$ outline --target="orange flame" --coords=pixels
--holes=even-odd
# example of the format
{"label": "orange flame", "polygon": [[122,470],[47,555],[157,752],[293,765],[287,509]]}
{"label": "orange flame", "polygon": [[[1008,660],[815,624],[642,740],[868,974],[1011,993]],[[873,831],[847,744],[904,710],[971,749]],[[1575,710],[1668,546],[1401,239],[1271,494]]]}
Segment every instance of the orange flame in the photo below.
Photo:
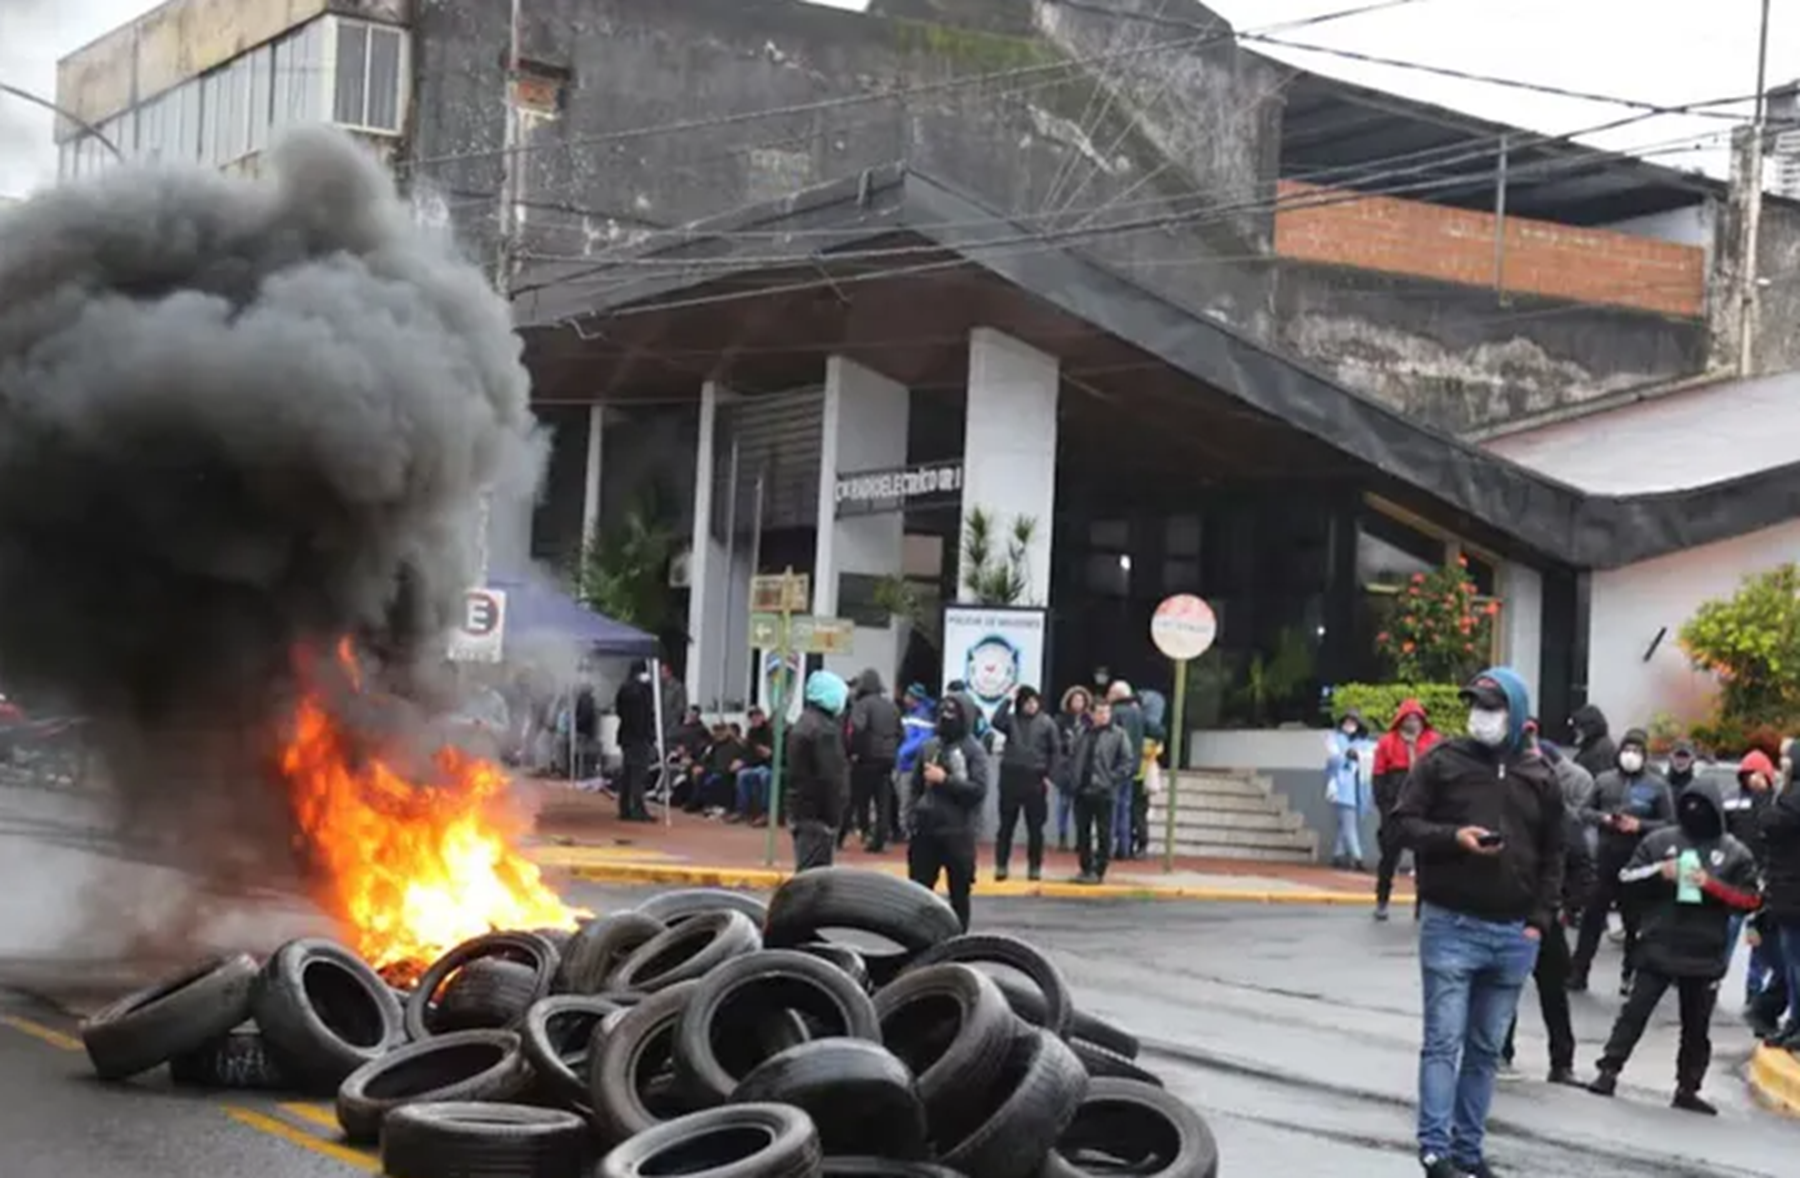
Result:
{"label": "orange flame", "polygon": [[[412,782],[381,758],[359,756],[316,692],[302,697],[280,760],[302,841],[320,872],[317,900],[344,928],[354,949],[391,976],[410,977],[457,942],[497,929],[572,928],[581,912],[565,905],[517,845],[524,826],[504,806],[507,777],[502,767],[447,746],[433,757],[438,781]],[[362,686],[348,643],[340,646],[339,657],[354,689]]]}

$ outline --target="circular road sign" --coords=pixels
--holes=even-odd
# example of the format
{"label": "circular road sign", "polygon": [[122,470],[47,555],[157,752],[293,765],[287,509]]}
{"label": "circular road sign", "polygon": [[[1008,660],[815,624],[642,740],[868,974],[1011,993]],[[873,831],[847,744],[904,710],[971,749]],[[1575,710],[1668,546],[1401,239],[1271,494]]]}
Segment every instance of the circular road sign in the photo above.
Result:
{"label": "circular road sign", "polygon": [[1189,660],[1200,657],[1213,645],[1217,632],[1217,620],[1210,606],[1199,597],[1184,594],[1168,597],[1157,608],[1151,621],[1151,636],[1154,643],[1165,656],[1175,660]]}
{"label": "circular road sign", "polygon": [[465,616],[463,626],[464,631],[472,637],[485,637],[491,634],[499,627],[503,610],[497,597],[485,591],[475,590],[467,593],[465,599]]}

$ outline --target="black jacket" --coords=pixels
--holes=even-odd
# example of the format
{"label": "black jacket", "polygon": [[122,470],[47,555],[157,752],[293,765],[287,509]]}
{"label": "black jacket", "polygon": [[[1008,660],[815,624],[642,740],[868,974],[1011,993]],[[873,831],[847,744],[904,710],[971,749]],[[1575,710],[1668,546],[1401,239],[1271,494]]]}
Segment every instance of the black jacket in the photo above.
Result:
{"label": "black jacket", "polygon": [[[1492,921],[1524,920],[1541,929],[1549,929],[1562,899],[1566,820],[1561,791],[1548,764],[1537,754],[1521,750],[1495,750],[1466,738],[1440,742],[1419,759],[1407,779],[1393,814],[1402,844],[1413,849],[1420,862],[1418,881],[1422,900],[1447,909]],[[1499,855],[1475,855],[1458,845],[1457,830],[1473,825],[1501,834],[1506,841]]]}
{"label": "black jacket", "polygon": [[[1704,780],[1691,784],[1685,795],[1696,800],[1684,806],[1680,821],[1644,838],[1619,876],[1636,894],[1642,915],[1635,966],[1668,976],[1716,979],[1726,974],[1731,917],[1757,909],[1759,902],[1756,865],[1749,849],[1725,832],[1724,816],[1716,786]],[[1696,852],[1708,879],[1697,903],[1680,903],[1678,885],[1662,876],[1663,864],[1689,850]]]}
{"label": "black jacket", "polygon": [[[1622,863],[1647,836],[1671,825],[1675,817],[1673,793],[1663,779],[1647,771],[1629,778],[1615,768],[1596,776],[1594,789],[1583,811],[1584,824],[1599,828],[1598,855],[1603,862]],[[1641,823],[1637,832],[1629,833],[1615,829],[1606,823],[1609,817],[1629,814]]]}
{"label": "black jacket", "polygon": [[617,741],[622,746],[653,744],[657,741],[655,718],[655,701],[650,684],[640,682],[634,676],[620,687],[615,697],[614,708],[618,721]]}
{"label": "black jacket", "polygon": [[786,767],[791,819],[796,822],[819,822],[836,829],[841,825],[848,799],[849,768],[840,721],[809,704],[786,737]]}
{"label": "black jacket", "polygon": [[[770,766],[774,745],[774,738],[772,725],[766,722],[750,727],[745,737],[746,753],[746,763],[754,767]],[[767,749],[767,754],[758,750]]]}
{"label": "black jacket", "polygon": [[[979,740],[969,735],[950,745],[935,735],[926,741],[915,764],[911,779],[912,805],[910,823],[914,835],[974,841],[980,812],[989,788],[989,759]],[[924,767],[934,764],[943,766],[948,772],[946,779],[937,785],[929,785],[924,778]]]}
{"label": "black jacket", "polygon": [[1130,734],[1116,721],[1103,728],[1090,724],[1083,727],[1077,736],[1070,757],[1069,791],[1077,797],[1109,797],[1121,786],[1133,780],[1139,762],[1133,757]]}
{"label": "black jacket", "polygon": [[1762,844],[1766,907],[1771,918],[1781,924],[1800,923],[1800,784],[1788,783],[1761,811],[1759,826]]}
{"label": "black jacket", "polygon": [[896,759],[902,732],[902,718],[898,706],[887,695],[878,672],[869,668],[857,680],[855,698],[850,710],[851,752],[859,760],[891,763]]}
{"label": "black jacket", "polygon": [[1616,746],[1609,734],[1607,718],[1596,705],[1589,704],[1577,709],[1570,721],[1582,730],[1583,738],[1574,755],[1575,762],[1597,779],[1604,773],[1616,768]]}
{"label": "black jacket", "polygon": [[996,727],[1006,737],[1002,757],[1002,767],[1029,770],[1041,778],[1054,776],[1061,753],[1061,739],[1055,720],[1041,711],[1029,716],[1013,709],[997,721]]}
{"label": "black jacket", "polygon": [[1562,911],[1566,914],[1579,914],[1586,904],[1596,885],[1596,867],[1594,857],[1589,848],[1583,825],[1578,812],[1565,808],[1564,821],[1564,876],[1562,890]]}

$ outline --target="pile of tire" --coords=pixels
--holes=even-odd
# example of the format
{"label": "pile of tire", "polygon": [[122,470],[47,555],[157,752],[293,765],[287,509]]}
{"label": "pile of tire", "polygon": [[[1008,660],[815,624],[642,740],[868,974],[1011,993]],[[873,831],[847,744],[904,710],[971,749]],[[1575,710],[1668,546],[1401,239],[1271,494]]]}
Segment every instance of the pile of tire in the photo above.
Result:
{"label": "pile of tire", "polygon": [[[1028,943],[1002,935],[963,935],[951,910],[935,893],[885,873],[833,868],[797,874],[764,903],[744,893],[709,889],[675,890],[565,933],[501,932],[473,939],[447,953],[403,996],[341,946],[310,939],[285,946],[261,966],[246,956],[216,961],[118,1004],[85,1023],[82,1035],[99,1075],[119,1080],[167,1062],[179,1082],[335,1094],[339,1124],[351,1143],[378,1144],[389,1178],[637,1178],[654,1174],[724,1178],[820,1178],[839,1175],[906,1178],[1066,1178],[1123,1173],[1164,1178],[1217,1178],[1218,1150],[1205,1120],[1140,1063],[1134,1035],[1075,1008],[1059,968]],[[840,929],[874,935],[892,947],[876,954],[828,937]],[[1006,967],[1024,982],[975,967]]]}

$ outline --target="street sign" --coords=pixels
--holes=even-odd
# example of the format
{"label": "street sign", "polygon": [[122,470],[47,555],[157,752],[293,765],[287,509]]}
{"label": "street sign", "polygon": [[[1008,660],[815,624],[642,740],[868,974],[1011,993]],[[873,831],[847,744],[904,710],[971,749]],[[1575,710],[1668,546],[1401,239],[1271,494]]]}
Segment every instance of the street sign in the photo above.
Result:
{"label": "street sign", "polygon": [[1199,597],[1184,594],[1169,597],[1159,605],[1152,618],[1151,635],[1153,642],[1162,654],[1174,660],[1189,660],[1200,657],[1213,646],[1217,633],[1217,620],[1211,608]]}
{"label": "street sign", "polygon": [[497,663],[503,658],[506,611],[506,593],[502,590],[482,588],[468,591],[464,596],[462,617],[450,637],[450,658],[455,661]]}
{"label": "street sign", "polygon": [[788,574],[758,575],[751,579],[750,607],[753,613],[801,613],[810,606],[810,576],[803,574]]}
{"label": "street sign", "polygon": [[[794,615],[789,618],[788,647],[791,651],[809,654],[849,654],[854,640],[854,622],[848,619]],[[768,651],[778,650],[782,645],[782,618],[779,614],[758,613],[750,615],[750,647]]]}

